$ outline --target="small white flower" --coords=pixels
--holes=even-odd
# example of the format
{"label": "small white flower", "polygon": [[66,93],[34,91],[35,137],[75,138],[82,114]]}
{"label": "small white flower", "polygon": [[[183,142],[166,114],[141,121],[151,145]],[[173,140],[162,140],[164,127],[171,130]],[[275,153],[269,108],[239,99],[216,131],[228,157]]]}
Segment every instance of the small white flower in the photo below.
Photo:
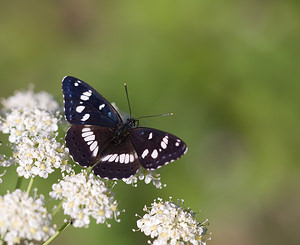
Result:
{"label": "small white flower", "polygon": [[4,155],[1,155],[0,153],[0,166],[3,167],[10,167],[13,163],[13,162],[12,158],[9,158]]}
{"label": "small white flower", "polygon": [[137,187],[137,184],[138,180],[144,180],[145,183],[148,184],[152,182],[154,186],[158,189],[163,189],[161,188],[166,186],[167,185],[161,183],[160,174],[159,174],[154,170],[148,170],[142,167],[140,167],[136,173],[135,175],[131,176],[128,178],[123,178],[122,180],[127,184],[131,184],[135,187]]}
{"label": "small white flower", "polygon": [[[0,167],[10,167],[13,163],[12,158],[9,158],[4,155],[0,154]],[[2,183],[2,181],[1,177],[3,177],[5,175],[6,171],[5,169],[1,174],[0,172],[0,183]],[[0,145],[1,147],[1,142]]]}
{"label": "small white flower", "polygon": [[4,172],[0,174],[0,183],[2,183],[3,182],[1,178],[2,177],[5,175],[6,171],[4,171]]}
{"label": "small white flower", "polygon": [[0,196],[0,233],[4,236],[4,240],[7,244],[11,245],[19,243],[25,243],[29,241],[44,241],[54,234],[55,231],[53,226],[51,226],[52,218],[44,206],[45,201],[43,196],[33,198],[29,197],[27,193],[17,189],[12,193],[8,193],[4,196]]}
{"label": "small white flower", "polygon": [[73,227],[88,227],[91,216],[95,219],[97,224],[106,222],[107,219],[114,219],[119,222],[117,216],[121,213],[117,209],[118,204],[110,190],[106,187],[104,182],[97,178],[91,173],[87,178],[85,171],[83,171],[77,175],[65,176],[63,180],[60,181],[52,186],[53,191],[49,193],[51,198],[64,200],[62,206],[65,214],[71,216]]}
{"label": "small white flower", "polygon": [[181,207],[183,200],[178,200],[177,204],[171,201],[164,201],[160,198],[159,198],[153,202],[150,208],[145,206],[143,210],[147,213],[142,218],[137,221],[137,225],[140,230],[145,233],[145,235],[155,239],[152,244],[182,244],[205,245],[206,241],[210,239],[208,236],[206,227],[208,222],[199,223],[195,218],[195,213],[189,209],[185,209]]}

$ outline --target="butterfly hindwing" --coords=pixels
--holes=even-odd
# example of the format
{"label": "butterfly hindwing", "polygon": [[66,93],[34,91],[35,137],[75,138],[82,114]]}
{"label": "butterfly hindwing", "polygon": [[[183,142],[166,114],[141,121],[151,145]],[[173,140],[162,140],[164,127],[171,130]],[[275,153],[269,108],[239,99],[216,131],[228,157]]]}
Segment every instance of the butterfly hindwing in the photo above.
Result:
{"label": "butterfly hindwing", "polygon": [[76,78],[69,76],[65,76],[62,82],[62,85],[64,97],[65,112],[66,118],[71,124],[78,124],[97,125],[105,127],[116,127],[116,125],[122,123],[122,120],[119,114],[107,100],[88,84]]}
{"label": "butterfly hindwing", "polygon": [[187,149],[186,144],[182,140],[175,136],[169,133],[155,129],[151,128],[140,127],[132,130],[130,135],[132,143],[139,157],[140,163],[144,168],[149,169],[156,169],[162,166],[179,158],[186,153]]}
{"label": "butterfly hindwing", "polygon": [[77,162],[79,165],[88,167],[94,165],[97,161],[98,157],[102,150],[106,146],[113,136],[113,132],[110,128],[97,126],[87,125],[72,125],[68,131],[65,138],[67,148],[69,149],[69,152],[75,162]]}
{"label": "butterfly hindwing", "polygon": [[139,158],[128,136],[123,139],[117,143],[112,140],[100,155],[98,164],[93,168],[95,174],[102,178],[117,179],[127,178],[135,174],[140,166]]}

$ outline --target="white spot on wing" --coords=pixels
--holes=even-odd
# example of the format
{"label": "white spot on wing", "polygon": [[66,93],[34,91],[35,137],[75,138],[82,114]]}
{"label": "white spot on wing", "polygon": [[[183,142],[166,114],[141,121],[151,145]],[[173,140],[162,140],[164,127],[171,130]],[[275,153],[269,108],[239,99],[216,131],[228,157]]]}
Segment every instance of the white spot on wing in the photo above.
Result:
{"label": "white spot on wing", "polygon": [[80,98],[81,100],[85,101],[89,100],[89,97],[85,95],[81,95]]}
{"label": "white spot on wing", "polygon": [[118,155],[117,154],[113,154],[108,161],[111,162],[113,162],[116,158]]}
{"label": "white spot on wing", "polygon": [[85,106],[84,106],[80,105],[82,106],[77,106],[76,108],[76,112],[81,113],[85,108]]}
{"label": "white spot on wing", "polygon": [[130,154],[130,162],[134,162],[134,155],[132,154]]}
{"label": "white spot on wing", "polygon": [[80,83],[76,82],[74,84],[76,87],[80,85],[78,84]]}
{"label": "white spot on wing", "polygon": [[141,156],[143,159],[148,155],[149,151],[148,149],[145,149],[142,154]]}
{"label": "white spot on wing", "polygon": [[98,152],[99,147],[97,146],[93,152],[93,156],[96,157]]}
{"label": "white spot on wing", "polygon": [[167,148],[167,144],[163,141],[161,141],[161,146],[164,150],[165,149]]}
{"label": "white spot on wing", "polygon": [[125,161],[125,154],[124,153],[120,155],[120,163],[124,163]]}
{"label": "white spot on wing", "polygon": [[155,151],[154,149],[151,155],[152,158],[154,159],[158,157],[158,152],[155,148]]}
{"label": "white spot on wing", "polygon": [[82,129],[82,133],[83,132],[91,131],[92,130],[88,127],[86,127]]}
{"label": "white spot on wing", "polygon": [[81,121],[85,121],[89,119],[90,118],[90,114],[86,114],[82,117]]}
{"label": "white spot on wing", "polygon": [[188,149],[188,148],[187,146],[183,154],[187,154],[186,153]]}
{"label": "white spot on wing", "polygon": [[104,162],[106,161],[113,155],[109,154],[107,155],[100,160]]}
{"label": "white spot on wing", "polygon": [[97,141],[94,141],[90,146],[90,150],[93,151],[94,151],[94,150],[97,146]]}
{"label": "white spot on wing", "polygon": [[168,138],[170,137],[166,136],[162,139],[167,145],[168,143]]}
{"label": "white spot on wing", "polygon": [[83,95],[90,97],[92,93],[90,92],[92,91],[85,91],[87,92],[83,92]]}
{"label": "white spot on wing", "polygon": [[94,141],[95,139],[95,135],[91,135],[89,136],[84,138],[85,141]]}
{"label": "white spot on wing", "polygon": [[84,138],[88,136],[93,135],[93,132],[91,131],[86,132],[82,133],[82,137]]}
{"label": "white spot on wing", "polygon": [[151,132],[148,137],[148,139],[152,139],[153,133]]}
{"label": "white spot on wing", "polygon": [[179,139],[178,138],[175,144],[175,145],[177,148],[180,144],[181,140]]}
{"label": "white spot on wing", "polygon": [[124,162],[125,164],[129,163],[130,159],[130,154],[126,154],[125,157],[125,161]]}
{"label": "white spot on wing", "polygon": [[105,106],[105,104],[101,104],[99,107],[99,110],[102,110]]}

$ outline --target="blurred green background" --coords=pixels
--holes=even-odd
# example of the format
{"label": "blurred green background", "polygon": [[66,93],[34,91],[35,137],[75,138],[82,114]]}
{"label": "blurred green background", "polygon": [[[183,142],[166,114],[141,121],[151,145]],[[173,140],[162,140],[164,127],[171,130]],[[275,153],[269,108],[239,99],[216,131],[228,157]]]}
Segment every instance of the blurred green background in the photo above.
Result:
{"label": "blurred green background", "polygon": [[[299,128],[300,116],[299,94],[300,86],[300,2],[292,0],[280,1],[273,0],[235,1],[171,0],[133,1],[28,1],[1,1],[0,18],[0,66],[1,84],[0,97],[8,97],[16,90],[28,88],[29,84],[34,84],[36,91],[44,90],[52,94],[62,105],[61,79],[66,75],[75,76],[89,83],[110,101],[115,101],[121,110],[128,111],[123,82],[128,84],[133,113],[137,116],[174,112],[176,116],[155,118],[140,121],[142,125],[162,129],[180,136],[189,146],[188,154],[181,159],[161,169],[162,182],[168,186],[159,191],[153,186],[140,183],[138,188],[119,183],[114,190],[121,209],[127,210],[121,215],[121,223],[111,222],[113,227],[92,224],[89,229],[77,229],[70,226],[53,244],[146,244],[147,237],[138,232],[134,233],[130,230],[137,227],[135,213],[143,214],[142,207],[148,205],[158,196],[165,198],[183,198],[187,206],[200,213],[196,216],[199,221],[209,218],[212,240],[207,244],[300,244],[299,230],[300,226],[300,175],[299,158],[300,132]],[[34,183],[40,192],[49,189],[56,176],[51,176],[47,181],[39,180]],[[8,180],[1,184],[1,196],[15,185],[13,177],[8,188]]]}

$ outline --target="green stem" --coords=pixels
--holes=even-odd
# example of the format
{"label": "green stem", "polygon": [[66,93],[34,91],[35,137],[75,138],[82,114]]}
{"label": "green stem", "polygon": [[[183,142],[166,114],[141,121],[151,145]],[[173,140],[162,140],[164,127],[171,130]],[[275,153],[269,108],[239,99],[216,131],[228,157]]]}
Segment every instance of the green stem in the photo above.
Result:
{"label": "green stem", "polygon": [[53,212],[51,214],[53,218],[61,208],[64,201],[65,200],[61,200],[61,201],[57,206]]}
{"label": "green stem", "polygon": [[6,232],[4,232],[1,236],[0,241],[0,245],[3,245],[5,234],[6,236]]}
{"label": "green stem", "polygon": [[33,183],[34,179],[33,176],[30,180],[29,185],[28,183],[27,191],[26,191],[29,196],[29,192],[30,193]]}
{"label": "green stem", "polygon": [[92,167],[88,167],[90,168],[87,168],[86,173],[87,178],[88,177],[92,170]]}
{"label": "green stem", "polygon": [[20,189],[20,188],[22,184],[22,182],[24,178],[22,177],[18,177],[16,185],[16,188],[14,189]]}
{"label": "green stem", "polygon": [[47,241],[43,243],[43,245],[47,245],[51,243],[49,242],[51,242],[65,229],[70,225],[70,221],[68,221],[64,223],[54,235],[50,237]]}

